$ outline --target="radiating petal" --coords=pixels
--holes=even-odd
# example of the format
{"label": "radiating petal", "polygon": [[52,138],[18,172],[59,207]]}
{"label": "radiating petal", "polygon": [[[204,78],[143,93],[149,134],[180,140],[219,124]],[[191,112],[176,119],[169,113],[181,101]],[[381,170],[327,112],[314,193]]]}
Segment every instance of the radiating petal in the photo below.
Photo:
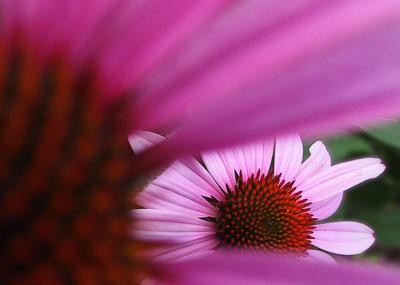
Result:
{"label": "radiating petal", "polygon": [[270,168],[274,147],[273,141],[267,141],[263,140],[265,141],[257,142],[252,144],[246,145],[242,147],[242,151],[243,151],[247,166],[247,177],[251,176],[254,172],[255,175],[259,169],[261,172],[261,174],[267,174]]}
{"label": "radiating petal", "polygon": [[133,236],[138,239],[149,241],[174,242],[185,242],[216,233],[212,223],[187,215],[166,210],[152,209],[136,209],[132,211],[132,215],[135,219],[134,228],[132,231]]}
{"label": "radiating petal", "polygon": [[331,222],[333,223],[328,223],[317,225],[312,235],[315,238],[311,241],[313,245],[327,251],[339,254],[348,255],[358,254],[366,250],[373,244],[375,240],[372,229],[360,223],[354,222]]}
{"label": "radiating petal", "polygon": [[333,196],[317,202],[313,202],[309,207],[310,207],[310,211],[313,215],[313,217],[319,220],[321,220],[325,219],[329,217],[335,213],[339,207],[342,201],[343,197],[343,193],[340,193]]}
{"label": "radiating petal", "polygon": [[325,146],[321,141],[316,141],[310,148],[310,157],[306,160],[302,164],[298,173],[295,178],[294,186],[301,190],[301,185],[303,181],[319,172],[321,170],[330,166],[331,164],[331,159],[329,154]]}
{"label": "radiating petal", "polygon": [[292,135],[294,136],[278,137],[276,140],[275,148],[274,169],[274,174],[277,175],[282,174],[282,178],[287,182],[293,181],[295,177],[300,169],[303,156],[303,145],[301,139],[299,135]]}
{"label": "radiating petal", "polygon": [[[264,81],[259,85],[255,84],[251,87],[230,97],[230,99],[217,101],[193,117],[182,126],[180,134],[169,143],[187,152],[212,147],[220,147],[227,143],[236,143],[255,139],[266,136],[273,137],[289,132],[300,132],[307,136],[325,133],[331,133],[333,128],[350,128],[357,124],[364,125],[371,122],[378,116],[394,114],[400,110],[400,60],[397,55],[400,49],[400,30],[398,22],[391,25],[378,25],[375,30],[364,33],[357,38],[320,53],[315,54],[310,61],[289,70],[272,82]],[[218,129],[218,135],[205,137],[198,134],[214,132]],[[365,13],[370,8],[363,6]]]}
{"label": "radiating petal", "polygon": [[303,196],[313,202],[317,202],[336,195],[337,194],[347,190],[356,185],[370,179],[377,177],[383,172],[385,168],[380,159],[372,158],[363,158],[338,164],[323,170],[309,179],[302,185],[301,189],[303,192]]}
{"label": "radiating petal", "polygon": [[232,187],[235,185],[235,172],[239,174],[241,172],[245,181],[253,174],[256,174],[259,169],[262,173],[267,174],[270,167],[274,147],[273,142],[265,141],[261,141],[241,146],[237,146],[213,152],[207,152],[202,155],[205,164],[222,189],[225,189],[225,183]]}
{"label": "radiating petal", "polygon": [[222,189],[225,190],[227,185],[232,188],[235,184],[235,174],[233,170],[229,165],[222,151],[210,151],[208,152],[202,153],[202,158],[206,167],[208,171]]}
{"label": "radiating petal", "polygon": [[[385,3],[373,1],[365,1],[361,4],[357,1],[349,1],[345,3],[332,3],[328,5],[319,5],[318,2],[303,11],[281,23],[276,23],[276,29],[262,29],[252,37],[250,41],[237,46],[235,52],[227,50],[224,55],[212,54],[206,63],[200,66],[194,65],[194,70],[185,70],[184,76],[175,79],[180,84],[175,84],[167,88],[158,90],[154,100],[161,102],[154,116],[147,116],[146,121],[142,123],[141,128],[152,126],[171,119],[178,120],[187,115],[186,111],[196,109],[210,101],[219,98],[226,104],[226,96],[230,96],[241,89],[245,89],[246,96],[242,96],[241,104],[244,99],[251,104],[260,104],[258,100],[250,100],[247,93],[249,86],[262,82],[270,84],[285,73],[309,62],[318,62],[325,54],[331,56],[332,51],[338,51],[353,44],[355,40],[362,43],[374,36],[374,32],[381,28],[380,32],[386,30],[388,25],[395,26],[394,20],[399,16],[399,4],[395,2]],[[277,113],[288,106],[288,102],[293,103],[290,97],[280,96],[283,104],[277,105],[269,105],[269,109],[275,108]],[[289,83],[293,97],[305,91]],[[231,24],[236,25],[241,20],[238,16]],[[245,107],[247,114],[251,112],[249,106]],[[264,99],[262,109],[268,107]],[[156,105],[150,101],[145,104],[151,106]],[[313,78],[315,86],[318,77]],[[209,25],[209,29],[213,30],[213,25]],[[320,96],[329,97],[320,92]],[[210,66],[214,67],[210,73]],[[218,19],[223,22],[223,17]],[[231,32],[237,32],[234,28]],[[138,108],[142,108],[139,103]]]}
{"label": "radiating petal", "polygon": [[111,38],[107,41],[103,41],[104,46],[103,49],[107,51],[103,61],[102,68],[106,77],[110,80],[114,79],[114,88],[128,88],[134,84],[139,80],[146,78],[153,69],[168,56],[175,53],[181,43],[191,37],[193,33],[197,30],[219,11],[225,4],[225,0],[188,1],[182,0],[177,0],[172,3],[161,1],[127,1],[127,5],[120,7],[118,14],[114,17],[119,20],[112,27],[104,27],[103,33],[108,34]]}
{"label": "radiating petal", "polygon": [[330,264],[336,264],[336,262],[334,258],[330,255],[324,252],[317,250],[308,250],[307,252],[308,254],[307,258],[310,260],[317,262],[320,262]]}
{"label": "radiating petal", "polygon": [[210,235],[209,236],[205,236],[185,242],[181,242],[173,246],[168,249],[162,249],[153,252],[154,261],[155,260],[160,262],[165,261],[172,261],[188,259],[195,258],[201,256],[207,256],[210,254],[215,252],[215,249],[218,245],[218,240],[214,236]]}
{"label": "radiating petal", "polygon": [[375,265],[347,263],[336,265],[303,261],[297,259],[272,256],[266,256],[220,253],[174,263],[165,264],[161,265],[161,269],[164,274],[162,279],[172,285],[188,284],[195,285],[218,284],[243,285],[241,284],[252,285],[322,285],[354,284],[373,285],[379,284],[390,285],[398,285],[398,280],[400,280],[400,271],[392,268],[383,267]]}
{"label": "radiating petal", "polygon": [[217,198],[221,198],[221,193],[218,186],[210,175],[199,162],[192,158],[184,158],[175,162],[140,193],[136,195],[135,200],[140,205],[147,208],[153,208],[166,209],[179,212],[186,214],[190,213],[198,217],[213,215],[215,209],[203,198],[213,196]]}

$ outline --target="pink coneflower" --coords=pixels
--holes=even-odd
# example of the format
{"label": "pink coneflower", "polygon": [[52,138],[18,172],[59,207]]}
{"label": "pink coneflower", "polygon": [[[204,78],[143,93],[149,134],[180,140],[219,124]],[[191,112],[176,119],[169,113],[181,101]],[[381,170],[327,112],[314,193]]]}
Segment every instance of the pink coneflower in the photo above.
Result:
{"label": "pink coneflower", "polygon": [[[202,1],[76,0],[0,0],[0,220],[1,284],[137,284],[147,275],[158,276],[151,262],[138,256],[139,249],[154,245],[144,244],[130,235],[131,223],[132,195],[139,190],[138,183],[149,175],[148,171],[181,155],[261,137],[278,135],[280,130],[313,130],[313,134],[331,127],[348,127],[354,122],[366,122],[378,115],[386,115],[400,110],[398,46],[400,3],[388,1],[298,1],[289,5],[284,2],[206,0]],[[165,144],[137,157],[133,155],[127,140],[128,134],[141,129],[177,129],[181,130]]]}
{"label": "pink coneflower", "polygon": [[[372,229],[360,223],[345,221],[326,223],[318,222],[334,214],[339,206],[344,192],[356,185],[381,174],[386,169],[378,158],[365,158],[332,165],[330,156],[322,142],[318,141],[310,147],[310,157],[303,162],[303,145],[298,135],[277,138],[275,144],[271,141],[265,141],[223,150],[203,153],[201,157],[205,168],[195,158],[185,158],[176,162],[136,196],[137,203],[146,209],[138,209],[133,212],[136,222],[134,236],[140,239],[173,244],[166,250],[155,254],[157,258],[165,259],[185,257],[224,248],[231,248],[249,251],[260,251],[306,255],[316,259],[329,260],[329,256],[315,248],[338,254],[349,255],[361,253],[372,245],[374,238]],[[129,138],[134,150],[140,151],[151,142],[156,143],[163,139],[156,134],[147,132],[141,132]]]}

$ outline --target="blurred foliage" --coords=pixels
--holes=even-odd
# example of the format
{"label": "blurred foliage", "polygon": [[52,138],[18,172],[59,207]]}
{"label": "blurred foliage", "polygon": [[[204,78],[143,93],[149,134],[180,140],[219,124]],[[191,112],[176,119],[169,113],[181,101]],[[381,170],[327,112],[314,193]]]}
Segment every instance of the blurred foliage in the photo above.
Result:
{"label": "blurred foliage", "polygon": [[372,227],[375,231],[376,241],[372,249],[366,252],[362,257],[379,262],[380,261],[390,261],[400,263],[400,122],[396,122],[379,128],[362,130],[357,133],[349,134],[324,140],[331,155],[334,163],[362,157],[378,157],[382,159],[387,167],[385,173],[377,179],[366,182],[345,193],[345,198],[340,208],[334,216],[328,219],[332,221],[337,220],[353,220],[362,222]]}

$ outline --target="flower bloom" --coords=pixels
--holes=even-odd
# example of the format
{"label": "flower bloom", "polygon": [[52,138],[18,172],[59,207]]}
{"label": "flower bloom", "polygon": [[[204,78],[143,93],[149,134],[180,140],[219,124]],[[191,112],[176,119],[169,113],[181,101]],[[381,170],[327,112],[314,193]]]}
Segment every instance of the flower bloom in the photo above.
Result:
{"label": "flower bloom", "polygon": [[[314,130],[320,132],[328,127],[350,127],[352,122],[367,122],[376,116],[390,114],[400,109],[399,83],[398,40],[399,3],[388,1],[339,1],[321,4],[317,1],[298,1],[296,5],[277,4],[270,1],[182,0],[166,1],[100,0],[0,0],[0,206],[2,210],[0,220],[1,284],[138,284],[145,274],[156,274],[151,263],[138,257],[139,249],[149,246],[130,237],[132,193],[139,189],[138,184],[148,174],[149,167],[155,167],[180,155],[246,140],[279,134],[279,130]],[[180,128],[180,132],[161,146],[137,157],[133,155],[127,140],[128,135],[137,129]]]}
{"label": "flower bloom", "polygon": [[[324,223],[317,222],[332,215],[340,205],[343,196],[343,192],[356,185],[381,174],[386,169],[378,158],[364,158],[332,165],[330,156],[322,142],[318,141],[310,147],[310,156],[303,162],[303,145],[298,135],[278,137],[274,144],[271,140],[201,154],[205,169],[195,158],[185,158],[175,162],[140,193],[136,197],[137,203],[145,208],[134,210],[135,223],[134,236],[139,239],[170,243],[169,248],[155,253],[158,259],[181,258],[207,252],[222,248],[232,248],[250,251],[263,251],[306,255],[318,260],[330,260],[328,255],[312,249],[316,247],[332,253],[347,255],[358,254],[370,247],[374,241],[373,231],[368,227],[360,223],[347,221]],[[162,141],[162,137],[153,133],[141,132],[129,138],[134,150],[141,151],[146,143]]]}

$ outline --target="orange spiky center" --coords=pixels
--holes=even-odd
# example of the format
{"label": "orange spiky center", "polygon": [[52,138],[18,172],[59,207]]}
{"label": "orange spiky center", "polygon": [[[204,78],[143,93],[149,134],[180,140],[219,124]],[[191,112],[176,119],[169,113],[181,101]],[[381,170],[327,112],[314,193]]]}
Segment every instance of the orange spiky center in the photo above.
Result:
{"label": "orange spiky center", "polygon": [[216,235],[220,242],[221,247],[250,250],[257,250],[281,253],[295,253],[304,254],[311,246],[311,236],[315,220],[307,207],[311,204],[307,200],[302,198],[301,193],[297,191],[292,182],[288,183],[280,179],[281,175],[275,176],[271,172],[265,175],[258,172],[244,181],[242,173],[236,174],[236,184],[233,190],[228,185],[223,193],[225,197],[220,201],[213,197],[205,199],[213,205],[218,213],[216,217],[207,217],[205,220],[215,223]]}
{"label": "orange spiky center", "polygon": [[40,62],[25,45],[0,40],[0,203],[1,211],[0,220],[1,284],[133,284],[138,278],[139,264],[132,253],[135,245],[129,235],[131,224],[131,195],[133,179],[131,172],[134,164],[133,155],[127,140],[126,122],[121,120],[122,105],[118,103],[105,104],[98,98],[101,91],[96,88],[96,83],[91,69],[76,73],[62,60],[60,54],[45,62]]}

